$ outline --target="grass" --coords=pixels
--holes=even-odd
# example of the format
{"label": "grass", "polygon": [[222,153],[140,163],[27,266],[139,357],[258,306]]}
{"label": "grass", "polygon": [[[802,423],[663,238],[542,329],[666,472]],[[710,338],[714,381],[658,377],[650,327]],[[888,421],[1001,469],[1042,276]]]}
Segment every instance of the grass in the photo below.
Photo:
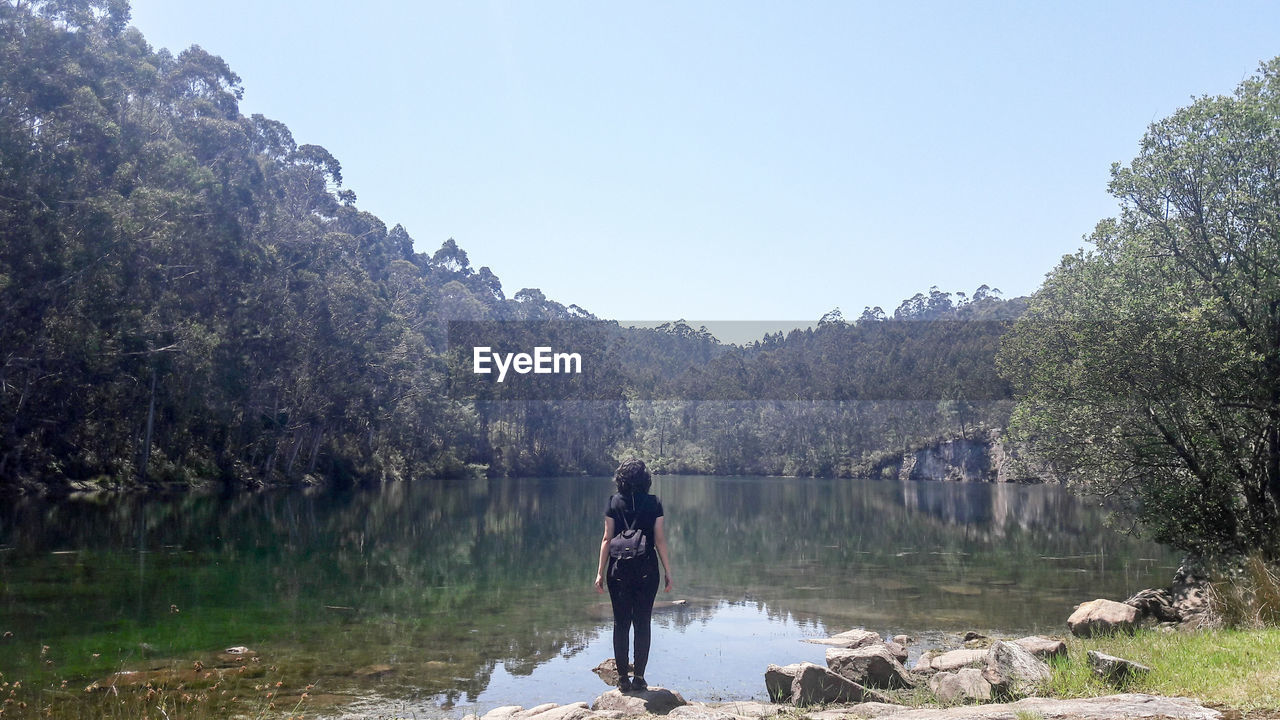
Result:
{"label": "grass", "polygon": [[1152,669],[1151,675],[1130,682],[1123,691],[1190,697],[1211,705],[1231,707],[1243,711],[1280,710],[1280,628],[1245,630],[1218,629],[1181,632],[1140,631],[1132,636],[1122,635],[1084,639],[1067,639],[1068,658],[1055,661],[1048,694],[1057,697],[1089,697],[1114,693],[1120,691],[1094,675],[1087,661],[1087,651],[1096,650],[1146,665]]}

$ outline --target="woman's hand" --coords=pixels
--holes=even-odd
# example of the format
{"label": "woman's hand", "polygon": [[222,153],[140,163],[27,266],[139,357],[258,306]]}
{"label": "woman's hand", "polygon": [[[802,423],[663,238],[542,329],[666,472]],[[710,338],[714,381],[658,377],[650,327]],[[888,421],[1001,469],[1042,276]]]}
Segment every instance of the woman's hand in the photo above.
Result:
{"label": "woman's hand", "polygon": [[668,593],[672,592],[673,586],[673,580],[671,575],[668,571],[665,576],[665,587],[664,591]]}
{"label": "woman's hand", "polygon": [[[598,573],[595,579],[594,584],[595,589],[598,594],[603,594],[604,590],[604,584],[603,580],[602,575]],[[669,581],[668,579],[668,590],[669,588]]]}

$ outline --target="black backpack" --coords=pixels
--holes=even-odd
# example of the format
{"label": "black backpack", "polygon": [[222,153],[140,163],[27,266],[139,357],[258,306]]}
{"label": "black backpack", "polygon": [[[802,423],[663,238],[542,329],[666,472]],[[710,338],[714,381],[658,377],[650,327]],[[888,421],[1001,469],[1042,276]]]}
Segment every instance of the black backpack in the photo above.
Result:
{"label": "black backpack", "polygon": [[[639,511],[637,507],[634,512],[634,520],[627,523],[625,513],[623,515],[625,529],[613,537],[609,542],[609,556],[617,560],[632,560],[646,557],[648,550],[645,534],[634,525],[638,520]],[[632,505],[634,506],[634,493]]]}

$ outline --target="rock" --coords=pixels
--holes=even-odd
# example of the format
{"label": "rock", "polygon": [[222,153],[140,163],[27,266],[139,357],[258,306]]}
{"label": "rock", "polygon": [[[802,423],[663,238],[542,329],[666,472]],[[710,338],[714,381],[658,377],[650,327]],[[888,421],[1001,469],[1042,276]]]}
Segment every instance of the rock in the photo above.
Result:
{"label": "rock", "polygon": [[733,701],[718,703],[702,703],[692,702],[687,706],[683,706],[672,711],[669,715],[675,717],[683,717],[696,712],[700,709],[726,713],[734,716],[752,718],[761,718],[775,715],[783,710],[775,704],[756,701]]}
{"label": "rock", "polygon": [[826,661],[829,668],[841,676],[853,682],[866,687],[889,689],[914,687],[915,684],[909,673],[885,645],[881,644],[853,649],[830,648],[826,653]]}
{"label": "rock", "polygon": [[1149,674],[1152,669],[1136,662],[1092,650],[1087,653],[1088,662],[1095,673],[1106,681],[1117,686],[1122,686],[1132,679]]}
{"label": "rock", "polygon": [[916,663],[912,668],[913,673],[929,673],[937,671],[932,666],[932,660],[941,654],[933,650],[927,650],[919,656]]}
{"label": "rock", "polygon": [[1209,599],[1211,590],[1207,570],[1193,561],[1185,561],[1176,572],[1170,590],[1172,605],[1177,612],[1184,627],[1192,628],[1215,627],[1221,625],[1221,619],[1212,608]]}
{"label": "rock", "polygon": [[[884,697],[824,667],[811,663],[806,662],[783,666],[770,665],[766,673],[766,686],[773,702],[790,702],[797,705],[808,705],[844,702],[887,702]],[[791,677],[790,685],[782,689],[782,677]],[[846,650],[833,649],[827,652],[850,652]]]}
{"label": "rock", "polygon": [[792,694],[792,684],[800,672],[803,663],[796,663],[784,666],[770,664],[766,670],[765,675],[766,692],[770,700],[775,703],[787,702],[791,700]]}
{"label": "rock", "polygon": [[199,670],[187,668],[165,668],[150,670],[117,672],[103,679],[93,682],[85,688],[85,692],[90,692],[115,688],[131,688],[151,686],[168,688],[209,686],[214,684],[223,677],[226,671],[221,669],[209,670]]}
{"label": "rock", "polygon": [[257,657],[257,653],[244,646],[233,646],[225,649],[216,655],[218,661],[224,664],[238,664],[245,663]]}
{"label": "rock", "polygon": [[1221,714],[1186,698],[1170,698],[1139,694],[1123,694],[1091,698],[1069,699],[1028,698],[1012,703],[998,703],[942,708],[922,708],[902,710],[883,715],[891,720],[1015,720],[1019,718],[1034,718],[1046,720],[1129,720],[1133,718],[1160,718],[1164,720],[1222,720]]}
{"label": "rock", "polygon": [[952,671],[971,666],[977,667],[985,664],[988,656],[989,651],[980,649],[961,649],[949,651],[935,656],[930,660],[932,670],[939,671]]}
{"label": "rock", "polygon": [[975,668],[963,668],[956,672],[939,672],[930,678],[929,684],[938,700],[944,703],[951,704],[970,702],[986,702],[992,699],[992,685],[984,678],[982,670]]}
{"label": "rock", "polygon": [[861,629],[854,629],[826,638],[807,638],[804,642],[815,644],[827,645],[842,648],[858,648],[882,643],[880,636],[873,632]]}
{"label": "rock", "polygon": [[903,634],[902,634],[892,636],[891,641],[905,647],[911,644],[913,641],[913,637]]}
{"label": "rock", "polygon": [[1131,633],[1136,629],[1139,618],[1138,610],[1130,605],[1104,599],[1098,599],[1078,605],[1067,621],[1070,630],[1076,637],[1091,637],[1095,635],[1119,632]]}
{"label": "rock", "polygon": [[608,685],[616,687],[619,681],[619,674],[617,670],[616,661],[614,658],[609,658],[598,665],[592,670],[598,677]]}
{"label": "rock", "polygon": [[386,664],[375,664],[356,669],[353,674],[357,677],[368,678],[376,678],[393,672],[393,666]]}
{"label": "rock", "polygon": [[528,709],[517,711],[510,716],[512,720],[523,720],[537,714],[559,707],[557,703],[544,703]]}
{"label": "rock", "polygon": [[1039,636],[1028,636],[1012,641],[1017,645],[1034,656],[1043,660],[1060,657],[1066,657],[1067,651],[1065,642]]}
{"label": "rock", "polygon": [[487,712],[482,716],[481,720],[509,720],[516,713],[523,710],[523,707],[518,705],[509,705],[495,708]]}
{"label": "rock", "polygon": [[904,646],[896,642],[891,641],[884,643],[884,646],[899,662],[905,664],[908,659],[908,651]]}
{"label": "rock", "polygon": [[[668,713],[669,718],[681,718],[685,720],[754,720],[755,716],[742,715],[735,713],[728,707],[719,707],[700,702],[691,702],[686,705],[675,708]],[[770,712],[777,712],[777,706],[773,706]]]}
{"label": "rock", "polygon": [[982,676],[991,684],[993,693],[1001,697],[1023,697],[1035,694],[1045,682],[1051,679],[1052,675],[1049,666],[1016,644],[997,641],[988,649],[987,664]]}
{"label": "rock", "polygon": [[849,718],[875,718],[900,712],[909,709],[906,706],[876,702],[861,703],[806,714],[812,720],[845,720]]}
{"label": "rock", "polygon": [[1139,611],[1140,619],[1150,619],[1157,623],[1164,622],[1177,622],[1181,620],[1181,616],[1177,608],[1173,604],[1173,597],[1171,591],[1167,589],[1148,589],[1137,592],[1123,603],[1133,607]]}
{"label": "rock", "polygon": [[519,718],[513,718],[513,720],[584,720],[595,715],[584,701],[555,707]]}
{"label": "rock", "polygon": [[624,693],[616,689],[607,692],[597,698],[591,706],[591,710],[619,710],[631,715],[645,714],[646,713],[664,715],[676,708],[688,704],[679,693],[661,687],[653,686],[647,690]]}

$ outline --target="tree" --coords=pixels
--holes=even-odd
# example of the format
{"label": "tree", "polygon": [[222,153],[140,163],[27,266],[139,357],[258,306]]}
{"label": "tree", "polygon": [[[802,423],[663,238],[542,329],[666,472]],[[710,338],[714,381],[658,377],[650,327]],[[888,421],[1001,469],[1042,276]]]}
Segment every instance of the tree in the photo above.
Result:
{"label": "tree", "polygon": [[1230,97],[1203,97],[1149,128],[1137,157],[1126,167],[1113,166],[1110,192],[1121,201],[1121,217],[1102,221],[1089,239],[1095,249],[1067,256],[1048,278],[1001,349],[1000,364],[1019,396],[1012,429],[1051,467],[1081,489],[1118,500],[1123,513],[1155,539],[1191,552],[1233,555],[1259,550],[1271,560],[1280,559],[1280,240],[1280,60],[1268,61]]}

